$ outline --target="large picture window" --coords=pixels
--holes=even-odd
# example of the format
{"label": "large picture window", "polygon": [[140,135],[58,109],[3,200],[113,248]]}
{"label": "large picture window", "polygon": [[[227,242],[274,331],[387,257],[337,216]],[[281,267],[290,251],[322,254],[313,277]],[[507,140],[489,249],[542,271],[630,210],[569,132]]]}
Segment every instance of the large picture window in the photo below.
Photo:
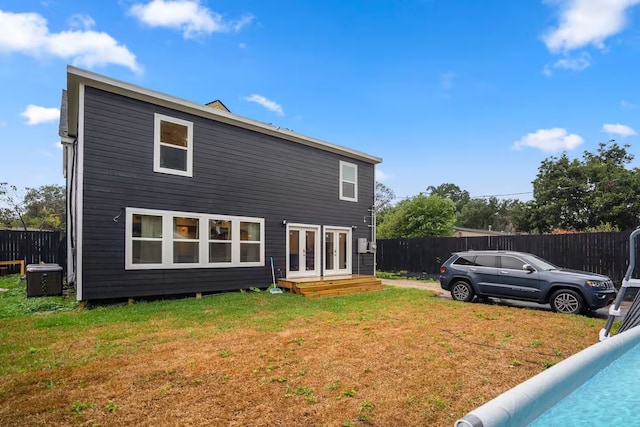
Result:
{"label": "large picture window", "polygon": [[159,114],[155,114],[154,119],[154,171],[158,172],[191,177],[193,166],[193,123],[191,122]]}
{"label": "large picture window", "polygon": [[264,218],[236,217],[232,216],[127,208],[125,251],[125,269],[197,268],[238,267],[264,266]]}
{"label": "large picture window", "polygon": [[343,200],[357,202],[358,187],[357,184],[357,165],[348,162],[340,161],[340,200]]}

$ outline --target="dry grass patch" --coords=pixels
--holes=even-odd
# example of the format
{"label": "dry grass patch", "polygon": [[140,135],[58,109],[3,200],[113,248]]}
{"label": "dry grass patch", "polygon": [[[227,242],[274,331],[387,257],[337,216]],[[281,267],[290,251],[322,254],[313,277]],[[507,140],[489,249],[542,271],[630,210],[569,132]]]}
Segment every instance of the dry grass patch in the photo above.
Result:
{"label": "dry grass patch", "polygon": [[[132,321],[91,322],[92,311],[60,314],[62,327],[31,328],[33,317],[1,322],[2,336],[1,346],[10,346],[0,353],[0,364],[5,366],[0,387],[0,425],[22,426],[41,425],[167,426],[182,425],[276,426],[303,425],[342,426],[374,425],[383,426],[410,425],[448,426],[471,409],[595,342],[604,320],[492,305],[458,303],[437,298],[431,292],[392,288],[373,294],[311,301],[291,295],[248,294],[175,302],[176,307],[189,306],[189,315],[167,303],[156,315]],[[232,321],[225,307],[232,304],[249,307]],[[137,311],[138,307],[118,308],[124,313]]]}

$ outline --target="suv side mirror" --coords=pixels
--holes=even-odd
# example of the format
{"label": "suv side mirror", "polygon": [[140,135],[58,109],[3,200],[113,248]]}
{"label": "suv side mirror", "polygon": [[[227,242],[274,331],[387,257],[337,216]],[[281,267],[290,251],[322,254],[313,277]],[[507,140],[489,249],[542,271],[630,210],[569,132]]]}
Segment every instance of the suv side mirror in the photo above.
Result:
{"label": "suv side mirror", "polygon": [[528,264],[524,264],[522,268],[522,270],[529,272],[534,272],[535,270],[532,266]]}

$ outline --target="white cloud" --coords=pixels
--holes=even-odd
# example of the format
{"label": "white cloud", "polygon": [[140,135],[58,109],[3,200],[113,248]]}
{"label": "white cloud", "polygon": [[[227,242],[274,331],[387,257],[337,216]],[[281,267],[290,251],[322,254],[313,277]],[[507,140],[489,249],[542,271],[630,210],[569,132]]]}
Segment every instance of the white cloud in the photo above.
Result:
{"label": "white cloud", "polygon": [[71,28],[78,29],[82,29],[87,30],[95,26],[95,22],[91,16],[79,14],[74,14],[69,20],[69,24]]}
{"label": "white cloud", "polygon": [[513,143],[512,148],[518,150],[524,147],[528,147],[537,148],[543,151],[550,152],[564,150],[569,150],[575,148],[583,143],[583,138],[576,134],[569,134],[565,129],[559,128],[552,128],[550,129],[541,129],[533,133],[529,133]]}
{"label": "white cloud", "polygon": [[604,48],[604,41],[609,37],[623,30],[626,24],[628,11],[632,7],[640,3],[640,0],[554,0],[553,3],[559,4],[560,14],[558,26],[549,31],[543,36],[543,40],[550,51],[555,53],[560,52],[566,52],[592,45],[600,49]]}
{"label": "white cloud", "polygon": [[240,31],[243,27],[251,23],[254,18],[251,14],[236,20],[227,21],[219,14],[202,5],[200,0],[153,0],[146,4],[135,4],[129,9],[129,13],[145,24],[154,27],[164,27],[177,29],[183,32],[183,38],[188,39],[210,34],[216,32]]}
{"label": "white cloud", "polygon": [[253,102],[258,104],[277,114],[279,116],[283,116],[284,114],[282,107],[277,103],[257,94],[253,94],[247,97],[242,97],[246,101]]}
{"label": "white cloud", "polygon": [[36,13],[18,13],[4,12],[0,10],[0,52],[11,53],[15,52],[36,57],[52,56],[72,61],[74,65],[85,66],[90,68],[111,64],[121,65],[130,69],[135,72],[141,72],[142,68],[137,62],[134,54],[108,34],[103,32],[97,32],[90,29],[95,23],[90,16],[76,15],[70,20],[72,29],[56,33],[50,33],[48,27],[46,19]]}
{"label": "white cloud", "polygon": [[583,53],[576,57],[565,57],[556,61],[556,62],[551,65],[545,66],[543,73],[548,76],[553,75],[552,70],[563,70],[582,71],[590,66],[591,56],[587,53],[583,52]]}
{"label": "white cloud", "polygon": [[625,100],[621,100],[620,103],[621,108],[635,108],[636,106],[636,105],[630,102]]}
{"label": "white cloud", "polygon": [[47,122],[58,120],[60,115],[60,110],[56,108],[47,108],[30,104],[26,108],[20,115],[28,119],[27,120],[26,125],[34,125]]}
{"label": "white cloud", "polygon": [[60,150],[64,149],[63,148],[63,143],[62,145],[61,141],[56,141],[58,142],[54,143],[54,146]]}
{"label": "white cloud", "polygon": [[607,133],[619,135],[623,137],[629,136],[636,135],[636,131],[628,126],[624,125],[617,123],[619,124],[603,124],[602,131]]}

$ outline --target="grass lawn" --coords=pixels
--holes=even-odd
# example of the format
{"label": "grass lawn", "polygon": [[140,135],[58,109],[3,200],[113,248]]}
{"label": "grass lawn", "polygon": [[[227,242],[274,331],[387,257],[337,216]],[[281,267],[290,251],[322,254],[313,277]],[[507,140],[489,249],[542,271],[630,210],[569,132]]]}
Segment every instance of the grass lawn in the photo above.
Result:
{"label": "grass lawn", "polygon": [[202,425],[261,426],[288,425],[315,426],[451,426],[457,418],[497,395],[597,341],[605,320],[493,305],[467,304],[441,299],[424,290],[392,288],[373,293],[316,300],[289,294],[272,295],[264,292],[231,293],[207,297],[80,309],[71,301],[60,298],[24,298],[25,288],[18,276],[0,277],[0,287],[10,291],[0,293],[0,426],[64,425],[147,426]]}

